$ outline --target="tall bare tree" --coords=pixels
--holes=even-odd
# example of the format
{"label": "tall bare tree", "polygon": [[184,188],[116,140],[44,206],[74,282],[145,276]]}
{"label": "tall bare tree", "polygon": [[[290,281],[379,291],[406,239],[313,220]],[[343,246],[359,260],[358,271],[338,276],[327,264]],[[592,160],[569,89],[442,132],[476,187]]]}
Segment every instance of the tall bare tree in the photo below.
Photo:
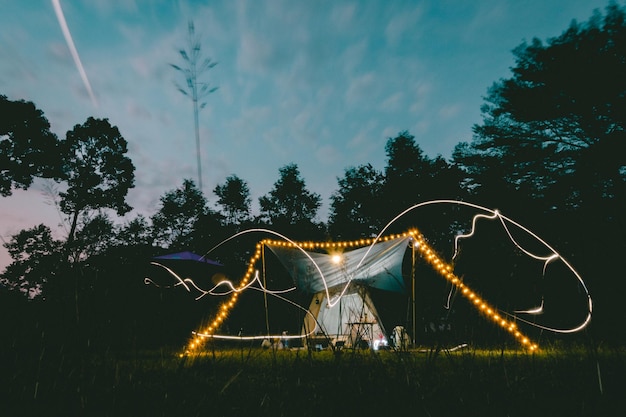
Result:
{"label": "tall bare tree", "polygon": [[202,192],[202,178],[200,148],[199,121],[199,110],[203,109],[206,105],[202,100],[210,94],[216,91],[218,87],[211,87],[208,82],[199,81],[199,77],[218,64],[209,58],[202,57],[201,42],[195,32],[194,22],[190,20],[188,24],[188,37],[186,47],[178,50],[182,61],[182,65],[170,64],[170,66],[182,74],[186,82],[185,86],[175,83],[176,86],[181,93],[192,100],[194,117],[198,179],[198,188]]}

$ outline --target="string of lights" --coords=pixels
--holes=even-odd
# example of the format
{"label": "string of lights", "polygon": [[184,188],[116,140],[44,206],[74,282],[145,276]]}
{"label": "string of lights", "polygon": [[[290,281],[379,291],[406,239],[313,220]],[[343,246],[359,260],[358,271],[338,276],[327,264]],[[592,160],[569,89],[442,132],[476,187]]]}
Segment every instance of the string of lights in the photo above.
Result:
{"label": "string of lights", "polygon": [[[207,254],[229,241],[244,233],[263,232],[276,235],[280,239],[264,239],[257,243],[255,252],[251,257],[247,265],[247,269],[237,286],[227,280],[221,281],[208,291],[202,290],[191,279],[182,279],[171,270],[165,267],[178,280],[174,286],[183,285],[189,292],[191,287],[201,292],[197,299],[207,295],[219,295],[230,297],[218,307],[218,311],[204,328],[193,332],[184,352],[189,353],[199,351],[208,339],[228,338],[246,340],[256,339],[301,338],[307,335],[293,335],[233,336],[221,335],[217,332],[235,306],[242,291],[249,289],[259,290],[293,304],[310,315],[308,310],[279,295],[296,289],[292,288],[279,291],[270,291],[262,285],[257,264],[261,261],[265,245],[298,249],[309,259],[324,284],[327,297],[330,293],[323,272],[307,251],[323,251],[331,254],[353,249],[369,247],[354,269],[359,269],[376,243],[410,237],[415,251],[440,275],[450,283],[472,305],[483,315],[506,331],[525,348],[534,353],[539,346],[520,330],[517,323],[519,321],[538,328],[559,333],[569,333],[578,331],[587,326],[591,319],[592,303],[589,293],[581,277],[568,262],[543,240],[533,232],[498,212],[475,204],[453,200],[432,200],[409,207],[389,222],[376,237],[337,242],[294,241],[281,234],[265,229],[249,229],[230,237],[212,249]],[[471,230],[465,234],[455,236],[453,262],[459,252],[459,241],[473,237],[479,219],[498,220],[502,225],[508,237],[518,249],[528,257],[544,262],[544,275],[548,264],[557,260],[563,263],[573,274],[586,294],[588,301],[588,313],[581,324],[569,329],[559,329],[546,326],[521,318],[517,314],[538,314],[542,312],[543,298],[541,307],[510,313],[498,310],[465,283],[454,273],[452,265],[444,261],[430,245],[425,237],[415,228],[404,233],[384,235],[385,231],[396,221],[415,209],[432,204],[451,204],[468,207],[482,212],[473,216]],[[519,228],[539,242],[548,250],[549,254],[544,256],[535,254],[521,246],[513,236],[510,226]],[[332,303],[337,303],[347,290],[353,275],[348,275],[343,291],[333,298]],[[152,282],[146,277],[146,283]]]}
{"label": "string of lights", "polygon": [[[299,242],[267,239],[258,243],[254,254],[249,261],[248,268],[239,285],[233,290],[229,300],[222,304],[210,324],[203,329],[193,332],[193,336],[184,352],[190,353],[202,348],[207,339],[216,338],[249,340],[271,338],[285,338],[285,335],[265,336],[250,336],[246,337],[217,335],[215,334],[228,316],[229,311],[235,306],[240,292],[249,287],[253,274],[257,274],[255,280],[258,280],[258,271],[255,267],[261,257],[261,252],[264,245],[268,244],[306,249],[321,249],[330,250],[340,248],[357,248],[372,245],[380,241],[386,241],[398,238],[412,236],[415,240],[415,249],[419,251],[424,259],[442,276],[459,289],[463,295],[481,312],[510,333],[525,347],[532,351],[537,349],[538,345],[534,343],[518,329],[515,323],[507,319],[493,307],[480,297],[458,278],[452,271],[452,267],[441,260],[419,232],[415,229],[401,234],[393,234],[381,237],[339,242]],[[288,337],[301,339],[302,335]]]}
{"label": "string of lights", "polygon": [[414,247],[419,251],[424,259],[444,278],[461,291],[461,294],[481,312],[512,335],[525,347],[532,351],[538,350],[538,345],[530,341],[530,339],[520,331],[514,321],[508,320],[485,300],[482,298],[468,286],[462,282],[460,278],[454,274],[452,266],[441,259],[427,242],[422,234],[416,230],[410,231],[415,238]]}

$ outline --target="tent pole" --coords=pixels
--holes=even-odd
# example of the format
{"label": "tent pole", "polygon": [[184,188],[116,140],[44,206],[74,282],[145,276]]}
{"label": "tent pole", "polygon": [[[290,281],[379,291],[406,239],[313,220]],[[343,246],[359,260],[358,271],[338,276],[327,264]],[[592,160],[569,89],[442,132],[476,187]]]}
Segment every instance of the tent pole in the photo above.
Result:
{"label": "tent pole", "polygon": [[265,256],[265,243],[262,246],[262,265],[263,285],[264,289],[263,293],[264,297],[265,315],[266,327],[266,333],[268,337],[270,336],[269,323],[268,309],[267,294],[266,273]]}
{"label": "tent pole", "polygon": [[413,241],[411,245],[412,249],[412,291],[412,331],[413,339],[412,344],[415,348],[416,344],[416,299],[415,288],[416,284],[415,269],[415,263],[416,259],[415,252],[415,244]]}

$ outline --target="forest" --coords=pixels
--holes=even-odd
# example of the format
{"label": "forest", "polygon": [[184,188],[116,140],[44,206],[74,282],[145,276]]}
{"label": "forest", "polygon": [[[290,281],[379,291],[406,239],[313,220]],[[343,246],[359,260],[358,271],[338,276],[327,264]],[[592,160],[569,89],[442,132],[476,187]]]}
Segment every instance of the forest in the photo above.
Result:
{"label": "forest", "polygon": [[[185,250],[201,254],[237,233],[254,228],[272,229],[294,240],[340,241],[374,237],[389,221],[412,205],[438,199],[465,201],[496,209],[538,233],[572,264],[584,279],[595,304],[591,324],[580,333],[546,340],[621,347],[626,341],[621,295],[626,292],[626,281],[620,260],[626,251],[626,9],[612,4],[583,23],[572,23],[559,37],[519,44],[513,51],[515,62],[510,75],[494,82],[485,95],[481,123],[474,126],[472,139],[457,144],[450,159],[425,155],[415,137],[406,130],[386,140],[386,165],[381,172],[369,164],[347,168],[337,178],[337,188],[331,195],[328,219],[318,219],[321,196],[309,190],[295,162],[279,168],[274,186],[258,200],[260,212],[253,214],[248,182],[234,174],[212,188],[217,202],[213,208],[192,179],[182,179],[180,186],[161,195],[157,212],[121,223],[117,218],[132,210],[125,198],[135,182],[135,167],[128,155],[128,142],[108,119],[90,118],[60,137],[53,133],[43,111],[31,102],[0,97],[0,200],[11,198],[12,190],[30,188],[37,177],[60,185],[50,191],[50,199],[66,219],[68,234],[61,240],[55,239],[49,225],[39,224],[15,234],[4,244],[13,261],[0,273],[1,356],[18,375],[16,362],[38,360],[52,353],[87,361],[90,355],[126,355],[143,351],[176,350],[185,344],[191,332],[218,307],[205,299],[196,301],[187,292],[146,285],[144,278],[156,273],[149,262],[156,256]],[[416,226],[448,257],[451,235],[468,232],[468,225],[459,223],[458,211],[450,208],[423,225],[410,215],[394,223],[388,233],[399,233]],[[210,256],[225,266],[224,274],[235,281],[244,272],[259,236],[244,235],[234,244]],[[470,342],[480,344],[487,340],[502,344],[502,337],[486,325],[473,325]],[[501,257],[487,281],[524,266],[513,257]],[[462,266],[467,271],[477,270],[485,260],[466,256]],[[441,305],[441,293],[435,301],[423,299],[422,317]]]}

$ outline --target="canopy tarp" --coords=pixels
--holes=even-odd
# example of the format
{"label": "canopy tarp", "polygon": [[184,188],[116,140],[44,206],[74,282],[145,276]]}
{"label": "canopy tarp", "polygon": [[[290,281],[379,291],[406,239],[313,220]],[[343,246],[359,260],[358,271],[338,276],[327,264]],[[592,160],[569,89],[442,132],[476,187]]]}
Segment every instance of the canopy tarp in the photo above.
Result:
{"label": "canopy tarp", "polygon": [[273,244],[266,244],[278,258],[290,274],[297,288],[305,292],[313,294],[328,289],[329,293],[342,291],[349,282],[356,284],[393,292],[406,292],[402,272],[402,263],[411,237],[402,237],[378,243],[374,245],[352,250],[345,248],[342,254],[326,254],[302,250],[297,247],[290,247]]}

